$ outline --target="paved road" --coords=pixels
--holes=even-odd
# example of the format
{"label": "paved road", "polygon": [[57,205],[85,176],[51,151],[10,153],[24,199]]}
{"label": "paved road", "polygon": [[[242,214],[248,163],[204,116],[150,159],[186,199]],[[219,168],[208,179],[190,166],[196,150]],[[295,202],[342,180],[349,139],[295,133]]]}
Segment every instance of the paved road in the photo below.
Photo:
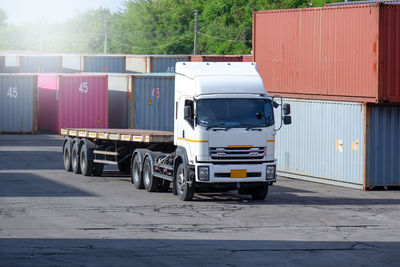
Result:
{"label": "paved road", "polygon": [[127,176],[122,176],[110,168],[103,177],[85,177],[64,172],[61,156],[61,138],[54,135],[0,135],[0,266],[154,266],[244,266],[257,265],[290,266],[294,265],[317,266],[400,266],[400,191],[375,191],[367,192],[281,178],[271,189],[266,201],[254,201],[244,195],[240,197],[234,193],[197,195],[193,202],[182,202],[170,193],[150,193],[134,189]]}

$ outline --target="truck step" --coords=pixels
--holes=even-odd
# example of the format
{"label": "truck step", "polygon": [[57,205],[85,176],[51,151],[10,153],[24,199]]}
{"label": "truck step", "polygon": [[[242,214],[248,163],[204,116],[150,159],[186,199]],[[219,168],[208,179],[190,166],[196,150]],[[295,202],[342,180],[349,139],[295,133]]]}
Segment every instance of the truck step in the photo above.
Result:
{"label": "truck step", "polygon": [[107,164],[114,165],[118,165],[118,162],[113,161],[105,160],[94,159],[93,162],[96,163]]}
{"label": "truck step", "polygon": [[94,150],[93,153],[96,154],[109,155],[113,156],[117,156],[119,155],[118,152],[105,151],[99,150]]}

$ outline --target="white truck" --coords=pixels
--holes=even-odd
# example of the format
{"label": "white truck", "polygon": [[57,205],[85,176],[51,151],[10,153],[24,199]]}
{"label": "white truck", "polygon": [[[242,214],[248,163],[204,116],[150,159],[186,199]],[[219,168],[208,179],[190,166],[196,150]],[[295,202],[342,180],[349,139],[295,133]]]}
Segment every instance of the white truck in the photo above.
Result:
{"label": "white truck", "polygon": [[[264,88],[263,82],[256,69],[256,63],[178,62],[176,66],[174,116],[174,132],[131,129],[62,129],[61,133],[64,137],[63,152],[65,170],[86,175],[101,175],[105,164],[117,165],[121,171],[131,174],[131,181],[137,189],[145,189],[150,192],[159,191],[168,191],[172,183],[172,192],[184,201],[192,200],[195,192],[220,192],[238,189],[239,194],[250,194],[254,200],[263,200],[267,195],[269,186],[276,182],[276,160],[274,156],[275,133],[282,125],[291,123],[290,106],[282,103],[282,98],[268,96]],[[278,110],[279,118],[274,119],[274,108]]]}

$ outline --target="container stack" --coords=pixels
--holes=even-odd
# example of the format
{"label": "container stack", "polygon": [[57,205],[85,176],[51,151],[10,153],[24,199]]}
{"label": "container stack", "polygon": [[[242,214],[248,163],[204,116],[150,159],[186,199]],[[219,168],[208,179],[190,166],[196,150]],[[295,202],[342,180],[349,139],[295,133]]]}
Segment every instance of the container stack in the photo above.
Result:
{"label": "container stack", "polygon": [[254,57],[268,94],[284,96],[284,102],[291,103],[293,124],[285,127],[277,133],[276,146],[279,174],[288,177],[367,190],[376,187],[400,186],[400,97],[400,5],[378,4],[370,4],[303,9],[266,11],[254,12],[253,17],[253,45]]}

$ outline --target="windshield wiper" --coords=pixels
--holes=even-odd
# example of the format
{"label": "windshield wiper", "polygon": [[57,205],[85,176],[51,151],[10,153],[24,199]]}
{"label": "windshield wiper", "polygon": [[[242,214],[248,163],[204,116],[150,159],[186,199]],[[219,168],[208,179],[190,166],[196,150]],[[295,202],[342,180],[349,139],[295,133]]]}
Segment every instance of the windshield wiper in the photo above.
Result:
{"label": "windshield wiper", "polygon": [[267,127],[266,124],[266,122],[261,122],[263,123],[254,124],[246,128],[246,130],[247,130],[258,127],[263,126]]}
{"label": "windshield wiper", "polygon": [[208,130],[212,128],[216,128],[220,127],[225,126],[225,123],[220,123],[218,124],[207,126],[206,130]]}
{"label": "windshield wiper", "polygon": [[233,128],[238,128],[242,126],[242,127],[245,125],[241,124],[238,124],[234,125],[227,127],[224,129],[225,131],[230,129]]}

